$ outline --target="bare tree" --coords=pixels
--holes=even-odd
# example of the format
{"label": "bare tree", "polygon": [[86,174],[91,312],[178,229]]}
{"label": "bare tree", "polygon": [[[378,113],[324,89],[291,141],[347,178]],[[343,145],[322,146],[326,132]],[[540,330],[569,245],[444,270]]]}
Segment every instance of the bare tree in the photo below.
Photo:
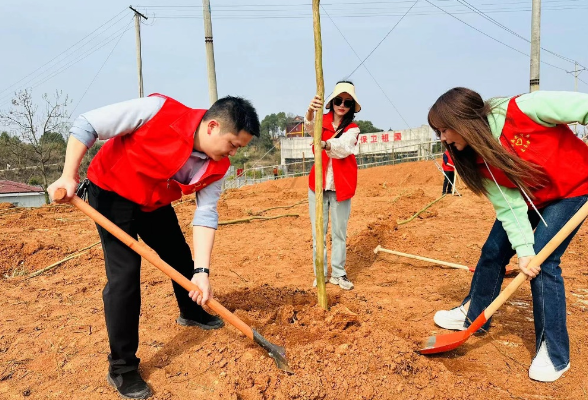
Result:
{"label": "bare tree", "polygon": [[33,166],[40,172],[40,183],[45,193],[47,203],[49,199],[46,190],[50,182],[51,167],[62,162],[65,149],[65,133],[67,129],[67,122],[69,118],[66,109],[70,101],[67,95],[64,97],[61,91],[56,91],[52,98],[45,93],[42,97],[45,107],[44,111],[39,111],[39,107],[33,102],[32,91],[26,89],[16,93],[12,103],[12,108],[8,111],[0,111],[0,123],[10,129],[14,135],[20,138],[24,144],[20,148],[20,156],[26,159],[28,166]]}

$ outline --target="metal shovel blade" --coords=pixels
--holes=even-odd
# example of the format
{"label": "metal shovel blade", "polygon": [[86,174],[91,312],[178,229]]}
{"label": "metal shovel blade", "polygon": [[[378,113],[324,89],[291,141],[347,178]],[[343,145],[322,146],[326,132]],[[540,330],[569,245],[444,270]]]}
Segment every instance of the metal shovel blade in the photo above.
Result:
{"label": "metal shovel blade", "polygon": [[[527,279],[527,276],[521,271],[492,302],[473,322],[467,330],[445,335],[434,336],[425,341],[423,349],[418,351],[422,354],[431,354],[444,352],[454,349],[463,343],[474,333],[484,325],[492,316],[514,293]],[[528,267],[536,266],[540,266],[552,253],[588,216],[588,203],[585,203],[554,236],[529,263]]]}
{"label": "metal shovel blade", "polygon": [[465,330],[442,335],[432,336],[427,339],[423,344],[423,348],[418,351],[422,354],[433,354],[445,352],[455,349],[465,342],[473,334],[486,323],[487,319],[484,313],[481,313],[471,325]]}
{"label": "metal shovel blade", "polygon": [[443,335],[431,336],[423,343],[423,348],[419,350],[419,353],[424,354],[434,354],[448,351],[452,350],[456,348],[462,344],[468,339],[470,335],[465,331],[461,331]]}
{"label": "metal shovel blade", "polygon": [[266,339],[254,329],[252,329],[254,338],[254,341],[267,351],[269,356],[273,358],[278,368],[281,369],[290,374],[295,374],[290,368],[287,360],[285,356],[286,354],[285,348],[277,345],[270,342]]}

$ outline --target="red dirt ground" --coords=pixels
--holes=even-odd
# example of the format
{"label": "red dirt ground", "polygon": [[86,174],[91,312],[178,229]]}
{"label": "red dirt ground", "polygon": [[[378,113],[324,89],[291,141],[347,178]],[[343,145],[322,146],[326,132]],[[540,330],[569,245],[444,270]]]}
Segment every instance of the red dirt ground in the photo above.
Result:
{"label": "red dirt ground", "polygon": [[[434,311],[457,305],[467,292],[472,273],[372,251],[379,244],[387,248],[474,267],[494,217],[490,204],[462,188],[463,197],[447,196],[409,224],[397,225],[440,195],[442,178],[432,162],[422,162],[360,170],[358,194],[353,199],[348,238],[348,275],[357,287],[348,293],[328,283],[327,288],[331,309],[327,312],[318,307],[316,292],[312,287],[312,244],[307,202],[288,209],[271,210],[262,215],[300,214],[296,217],[221,226],[218,230],[212,265],[212,282],[218,300],[272,342],[286,347],[293,376],[278,370],[266,352],[230,326],[211,333],[175,325],[177,312],[169,280],[148,262],[142,270],[142,308],[139,354],[142,373],[154,390],[153,399],[489,399],[588,399],[588,382],[583,365],[588,364],[588,272],[585,267],[587,227],[581,229],[564,257],[563,269],[566,280],[572,368],[559,381],[549,384],[532,382],[526,374],[535,350],[530,291],[527,283],[496,314],[491,334],[473,337],[452,352],[426,357],[415,352],[428,336],[447,332],[433,325]],[[99,240],[94,226],[85,216],[70,206],[50,206],[31,210],[0,208],[0,284],[3,295],[0,311],[0,399],[118,399],[106,381],[108,345],[102,308],[101,291],[106,282],[100,245],[36,277],[26,277]],[[274,181],[224,193],[219,205],[220,221],[243,218],[269,207],[292,205],[307,198],[307,177]],[[175,207],[188,238],[194,205],[191,200]]]}

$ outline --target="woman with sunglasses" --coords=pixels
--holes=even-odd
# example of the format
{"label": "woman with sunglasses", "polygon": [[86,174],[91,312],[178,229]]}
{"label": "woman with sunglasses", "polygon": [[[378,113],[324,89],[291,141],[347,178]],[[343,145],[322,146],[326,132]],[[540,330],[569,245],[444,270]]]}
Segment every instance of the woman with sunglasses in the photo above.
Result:
{"label": "woman with sunglasses", "polygon": [[[510,98],[497,98],[484,102],[479,94],[467,88],[454,88],[442,95],[430,109],[428,121],[450,153],[456,168],[463,181],[475,194],[487,196],[496,210],[496,219],[484,246],[471,283],[470,291],[460,306],[451,310],[436,312],[434,322],[445,329],[463,330],[498,296],[508,262],[516,252],[520,269],[530,278],[537,350],[529,370],[529,377],[535,380],[549,382],[557,380],[570,367],[568,334],[566,324],[566,296],[560,263],[560,259],[578,229],[572,233],[547,259],[540,267],[529,268],[528,264],[535,254],[543,248],[588,199],[588,148],[567,126],[574,122],[588,124],[588,95],[580,93],[539,91]],[[491,324],[489,320],[480,330],[487,330]]]}
{"label": "woman with sunglasses", "polygon": [[[323,179],[324,255],[324,270],[325,282],[327,277],[327,256],[326,235],[328,227],[328,219],[330,209],[332,241],[331,261],[332,273],[329,282],[347,290],[353,289],[354,285],[348,278],[345,268],[346,258],[346,235],[351,206],[351,199],[355,193],[357,182],[357,165],[354,152],[360,130],[353,120],[356,113],[362,109],[356,97],[354,85],[348,81],[341,81],[336,84],[333,92],[326,102],[326,108],[330,111],[323,116],[322,139],[321,143],[322,151]],[[315,169],[313,165],[309,177],[309,208],[312,228],[313,242],[313,265],[316,265],[315,208]],[[311,102],[305,118],[305,127],[309,132],[313,132],[314,126],[314,113],[323,106],[322,99],[316,95]],[[316,278],[312,285],[316,286]]]}

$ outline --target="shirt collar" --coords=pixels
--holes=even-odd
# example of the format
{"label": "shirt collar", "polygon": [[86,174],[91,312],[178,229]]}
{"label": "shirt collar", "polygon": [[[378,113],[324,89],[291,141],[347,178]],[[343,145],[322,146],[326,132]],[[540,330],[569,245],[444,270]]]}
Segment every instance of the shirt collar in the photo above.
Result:
{"label": "shirt collar", "polygon": [[197,157],[204,160],[209,158],[205,153],[197,151],[193,151],[191,154],[191,157]]}

